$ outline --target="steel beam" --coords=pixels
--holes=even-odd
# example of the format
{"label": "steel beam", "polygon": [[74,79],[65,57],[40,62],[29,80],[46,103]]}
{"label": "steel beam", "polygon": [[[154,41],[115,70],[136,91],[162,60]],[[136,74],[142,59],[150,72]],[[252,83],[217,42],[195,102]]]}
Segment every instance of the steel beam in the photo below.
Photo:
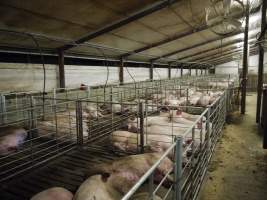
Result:
{"label": "steel beam", "polygon": [[207,53],[212,51],[219,50],[222,48],[228,47],[233,45],[235,44],[243,41],[244,40],[240,39],[238,40],[232,41],[234,42],[227,43],[221,46],[209,49],[199,52],[183,57],[179,58],[179,60],[185,60],[185,59],[200,55]]}
{"label": "steel beam", "polygon": [[[228,62],[232,60],[233,60],[233,56],[237,55],[235,54],[243,55],[241,50],[239,51],[238,51],[232,54],[228,55],[224,57],[220,57],[209,60],[209,62],[214,64],[215,63],[221,61],[222,61],[224,64],[226,60]],[[258,51],[255,47],[254,49],[250,49],[252,50],[250,51],[251,55],[255,55],[259,52]]]}
{"label": "steel beam", "polygon": [[65,74],[64,59],[64,51],[59,51],[58,54],[58,58],[59,74],[59,87],[61,88],[65,88]]}
{"label": "steel beam", "polygon": [[[206,59],[207,61],[207,58],[212,57],[218,55],[220,55],[220,52],[216,52],[212,54],[205,55],[202,57],[201,57],[194,59],[188,60],[188,62],[202,62],[203,59],[204,63]],[[238,47],[232,46],[231,47],[231,48],[224,49],[222,52],[223,53],[237,49],[239,49]],[[248,44],[252,45],[254,44],[253,42],[253,41]],[[221,48],[217,48],[219,49],[224,48],[223,45]],[[202,55],[202,52],[201,53]]]}
{"label": "steel beam", "polygon": [[[197,60],[197,62],[204,61],[202,62],[207,62],[214,59],[219,58],[233,54],[240,52],[242,52],[242,49],[240,48],[236,49],[237,48],[233,49],[230,50],[224,52],[226,53],[220,54],[214,54],[215,56],[200,60]],[[251,47],[251,50],[253,50],[257,47]]]}
{"label": "steel beam", "polygon": [[[135,13],[131,14],[130,14],[126,17],[113,23],[108,25],[93,32],[75,41],[76,44],[80,44],[93,39],[107,33],[119,28],[130,23],[140,19],[155,12],[167,7],[171,5],[172,4],[177,2],[177,0],[163,0],[158,2],[157,2]],[[76,45],[67,44],[69,45],[65,45],[59,49],[66,50],[67,50],[75,46]]]}
{"label": "steel beam", "polygon": [[[140,53],[149,49],[157,47],[173,41],[180,39],[184,37],[187,37],[193,34],[201,32],[207,30],[211,27],[206,25],[207,24],[204,24],[198,27],[185,32],[181,33],[175,35],[162,40],[148,45],[149,46],[142,47],[133,51],[129,53],[126,53],[121,55],[122,57],[126,57],[130,56],[134,54]],[[252,14],[257,12],[259,11],[259,7],[252,9],[251,12]],[[242,14],[238,14],[233,17],[237,18],[241,18],[242,16]],[[215,23],[212,27],[214,27],[220,24],[222,22]]]}
{"label": "steel beam", "polygon": [[124,84],[124,63],[123,59],[120,60],[119,71],[119,84],[122,85]]}
{"label": "steel beam", "polygon": [[171,79],[171,65],[169,65],[168,72],[168,78]]}
{"label": "steel beam", "polygon": [[160,59],[163,58],[169,57],[176,54],[186,51],[199,47],[205,45],[209,43],[215,42],[219,42],[223,39],[230,38],[238,34],[242,33],[241,31],[237,31],[239,32],[232,33],[228,35],[218,38],[206,41],[192,46],[177,50],[163,55],[155,58],[151,59],[151,61],[155,61]]}
{"label": "steel beam", "polygon": [[245,28],[244,35],[244,43],[243,48],[244,46],[243,55],[243,64],[242,77],[241,84],[242,82],[241,89],[241,114],[245,114],[246,110],[246,96],[247,82],[248,64],[248,58],[249,54],[248,49],[248,41],[249,23],[249,11],[250,7],[248,2],[246,8]]}
{"label": "steel beam", "polygon": [[150,81],[153,81],[153,72],[154,64],[152,61],[149,69],[149,77]]}
{"label": "steel beam", "polygon": [[[259,44],[258,46],[259,50],[259,54],[258,71],[258,80],[257,95],[257,99],[256,118],[256,122],[259,123],[260,121],[261,106],[262,100],[263,83],[264,65],[264,53],[265,53],[264,49],[260,43]],[[262,6],[261,27],[261,32],[260,36],[258,40],[260,41],[264,41],[265,40],[266,24],[266,17],[267,1],[265,0],[263,0]]]}

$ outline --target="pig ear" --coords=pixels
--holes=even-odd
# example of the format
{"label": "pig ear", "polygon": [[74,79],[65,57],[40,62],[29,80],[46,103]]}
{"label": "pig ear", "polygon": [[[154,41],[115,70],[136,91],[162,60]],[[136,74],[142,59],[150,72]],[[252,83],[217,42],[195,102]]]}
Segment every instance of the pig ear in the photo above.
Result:
{"label": "pig ear", "polygon": [[107,182],[108,178],[110,177],[110,173],[102,173],[101,176],[101,178],[103,182]]}

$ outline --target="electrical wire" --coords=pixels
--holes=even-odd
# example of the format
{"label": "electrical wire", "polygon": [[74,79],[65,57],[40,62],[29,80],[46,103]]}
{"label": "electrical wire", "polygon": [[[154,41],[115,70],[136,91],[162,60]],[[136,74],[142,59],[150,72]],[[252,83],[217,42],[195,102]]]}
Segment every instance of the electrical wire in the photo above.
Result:
{"label": "electrical wire", "polygon": [[155,67],[154,69],[158,76],[161,81],[161,77],[157,69]]}
{"label": "electrical wire", "polygon": [[104,52],[101,48],[96,48],[102,55],[104,58],[104,59],[103,63],[106,68],[107,71],[105,84],[104,87],[104,99],[105,101],[106,92],[106,88],[108,83],[110,72],[108,62],[108,60]]}
{"label": "electrical wire", "polygon": [[42,93],[43,99],[43,107],[44,105],[45,98],[46,88],[46,74],[45,61],[42,50],[38,42],[34,36],[30,34],[29,36],[31,37],[35,44],[39,52],[41,58],[43,70],[43,95]]}
{"label": "electrical wire", "polygon": [[137,85],[136,87],[136,82],[134,78],[134,75],[133,77],[129,70],[127,66],[125,66],[127,72],[133,81],[134,83],[135,89],[136,91]]}

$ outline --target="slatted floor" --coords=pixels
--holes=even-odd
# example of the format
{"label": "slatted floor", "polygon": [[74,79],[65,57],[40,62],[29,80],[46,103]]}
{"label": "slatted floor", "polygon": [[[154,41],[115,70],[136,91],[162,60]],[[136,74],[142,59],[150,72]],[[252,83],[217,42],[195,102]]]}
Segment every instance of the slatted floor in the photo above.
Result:
{"label": "slatted floor", "polygon": [[29,173],[22,175],[11,181],[7,183],[2,183],[0,189],[0,200],[28,200],[35,194],[43,190],[51,187],[58,186],[64,187],[72,192],[76,191],[80,185],[85,179],[84,171],[90,170],[90,167],[95,164],[100,163],[104,163],[119,157],[119,155],[113,153],[107,146],[99,145],[93,145],[87,146],[82,149],[77,148],[58,158],[48,163],[44,166],[40,168],[33,170]]}

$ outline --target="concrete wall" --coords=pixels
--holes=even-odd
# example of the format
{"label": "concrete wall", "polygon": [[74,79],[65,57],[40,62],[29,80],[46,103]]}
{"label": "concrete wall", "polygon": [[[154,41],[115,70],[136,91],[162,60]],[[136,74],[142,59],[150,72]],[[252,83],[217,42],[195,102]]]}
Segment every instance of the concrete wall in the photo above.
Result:
{"label": "concrete wall", "polygon": [[[42,91],[43,87],[43,69],[41,65],[35,64],[27,64],[5,63],[0,63],[0,91]],[[85,66],[77,66],[65,65],[65,71],[66,87],[79,87],[82,83],[90,86],[100,84],[105,84],[107,77],[107,67]],[[54,88],[58,87],[58,65],[45,65],[46,71],[46,91],[50,91]],[[146,68],[128,68],[130,72],[134,77],[136,81],[146,80],[149,79],[149,70]],[[108,83],[118,83],[118,67],[109,67],[109,74]],[[125,68],[124,71],[124,76],[125,82],[133,82]],[[165,76],[163,72],[162,78],[163,77],[167,76],[167,72]]]}
{"label": "concrete wall", "polygon": [[[149,69],[147,68],[132,68],[128,67],[129,74],[126,69],[125,67],[124,70],[124,81],[125,83],[129,82],[133,82],[132,78],[131,77],[132,75],[135,81],[141,81],[148,80],[149,78]],[[130,72],[131,76],[129,75]]]}
{"label": "concrete wall", "polygon": [[171,76],[174,77],[180,77],[180,69],[171,69]]}
{"label": "concrete wall", "polygon": [[153,71],[153,76],[154,80],[163,79],[167,79],[168,77],[168,69],[158,68],[156,70],[156,67]]}
{"label": "concrete wall", "polygon": [[[43,86],[43,69],[41,65],[28,64],[6,63],[0,63],[0,91],[27,91],[31,90],[35,91],[38,90],[42,90]],[[53,88],[57,85],[57,69],[55,65],[46,65],[46,88],[47,90],[51,90]]]}
{"label": "concrete wall", "polygon": [[[107,69],[106,67],[86,66],[77,66],[65,65],[65,71],[66,87],[79,87],[82,83],[90,86],[100,84],[105,84],[107,80]],[[118,83],[118,68],[116,67],[109,67],[109,71],[108,82],[106,83]]]}

